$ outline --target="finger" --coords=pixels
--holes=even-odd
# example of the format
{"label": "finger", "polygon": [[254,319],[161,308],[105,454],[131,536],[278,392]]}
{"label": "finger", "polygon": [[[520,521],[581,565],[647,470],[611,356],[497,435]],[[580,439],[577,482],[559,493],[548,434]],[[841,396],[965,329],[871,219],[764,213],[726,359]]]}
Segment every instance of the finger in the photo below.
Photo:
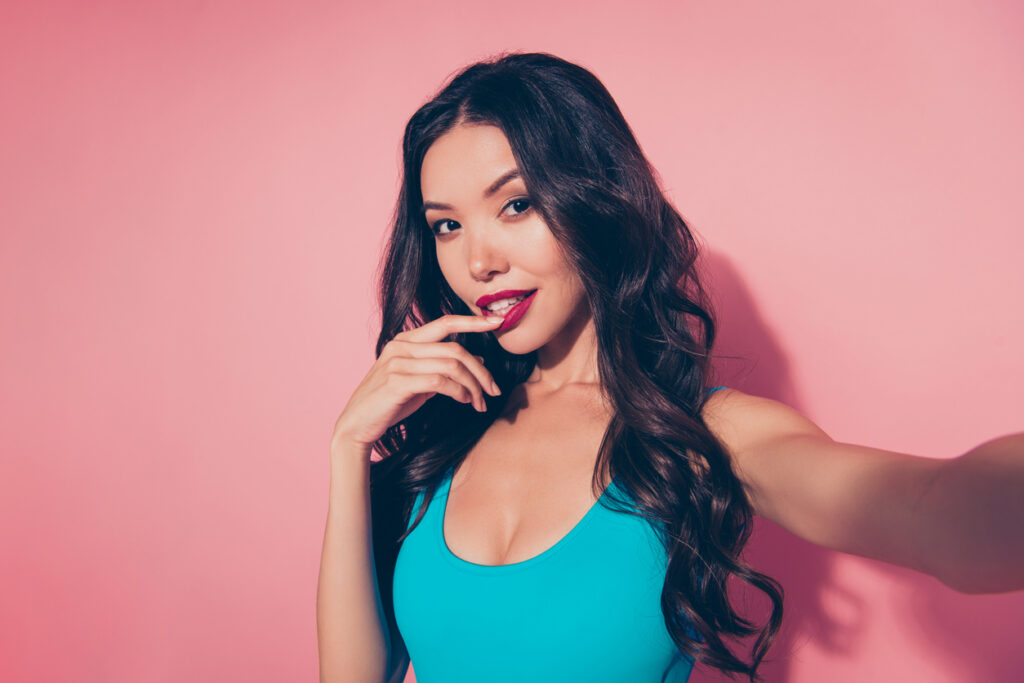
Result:
{"label": "finger", "polygon": [[425,342],[438,342],[455,333],[462,332],[483,332],[495,329],[505,320],[499,316],[490,316],[460,315],[448,314],[414,329],[405,331],[395,336],[406,341]]}
{"label": "finger", "polygon": [[489,388],[491,394],[495,396],[502,396],[502,390],[494,376],[483,363],[483,355],[474,355],[478,366],[471,366],[470,369],[479,373],[485,378],[479,382],[485,388]]}
{"label": "finger", "polygon": [[419,372],[406,373],[394,372],[390,376],[395,379],[403,394],[403,400],[418,394],[444,394],[461,403],[469,403],[474,401],[473,393],[464,385],[443,374],[435,373],[426,374]]}
{"label": "finger", "polygon": [[483,395],[483,388],[477,378],[460,359],[453,357],[438,357],[401,357],[391,360],[393,371],[404,373],[437,374],[442,374],[461,384],[471,393],[474,405],[480,412],[486,412],[486,401]]}
{"label": "finger", "polygon": [[483,357],[471,355],[466,348],[457,342],[437,342],[433,343],[409,343],[401,346],[401,356],[422,358],[443,356],[458,359],[472,372],[480,386],[489,394],[493,396],[499,396],[501,392],[493,376],[483,363]]}

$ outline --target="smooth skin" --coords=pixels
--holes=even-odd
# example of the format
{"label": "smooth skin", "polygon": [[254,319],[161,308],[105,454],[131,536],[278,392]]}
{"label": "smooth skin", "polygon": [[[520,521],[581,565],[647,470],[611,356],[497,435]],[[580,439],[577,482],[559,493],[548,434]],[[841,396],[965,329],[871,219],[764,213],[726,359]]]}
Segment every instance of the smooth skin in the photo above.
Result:
{"label": "smooth skin", "polygon": [[[958,591],[974,593],[1024,590],[1024,463],[1024,432],[994,439],[955,459],[930,458],[835,441],[804,415],[782,403],[730,389],[715,392],[705,406],[703,418],[730,455],[756,513],[814,544],[927,572]],[[504,289],[539,289],[530,310],[517,326],[495,336],[509,353],[538,352],[538,367],[522,388],[527,399],[551,397],[574,386],[598,389],[594,322],[585,307],[582,283],[563,259],[551,231],[530,204],[524,181],[515,176],[496,189],[493,184],[518,166],[502,130],[488,125],[459,125],[438,139],[426,153],[421,172],[426,222],[433,230],[439,265],[451,289],[475,312],[485,314],[474,303],[480,295]],[[574,401],[563,401],[564,420],[574,419]],[[536,401],[550,411],[558,409],[558,401]]]}
{"label": "smooth skin", "polygon": [[[443,534],[456,554],[482,564],[506,564],[540,554],[577,522],[596,498],[586,487],[611,406],[603,399],[597,371],[596,336],[580,280],[564,262],[549,228],[532,209],[522,180],[507,175],[517,164],[502,131],[490,126],[458,126],[433,143],[422,165],[422,188],[427,222],[434,227],[438,260],[448,284],[478,316],[446,316],[397,335],[382,351],[338,417],[330,443],[330,493],[317,595],[320,680],[324,683],[402,680],[409,658],[385,624],[373,562],[369,484],[371,444],[437,393],[484,409],[484,393],[499,394],[485,365],[459,344],[442,341],[455,332],[494,333],[504,349],[520,355],[536,350],[538,362],[530,379],[511,390],[506,410],[478,441],[453,477]],[[836,442],[811,421],[783,403],[723,388],[707,400],[702,417],[726,449],[756,513],[815,544],[920,570],[964,593],[1024,590],[1024,432],[992,440],[948,461]],[[500,333],[475,305],[477,297],[500,289],[536,289],[536,301],[516,326]]]}
{"label": "smooth skin", "polygon": [[484,332],[496,328],[502,320],[470,316],[446,316],[411,330],[404,331],[389,342],[356,388],[334,426],[330,447],[330,480],[328,506],[317,591],[317,625],[320,679],[322,683],[343,683],[373,681],[397,683],[404,677],[403,648],[393,647],[396,635],[388,631],[380,600],[373,557],[369,475],[372,446],[390,426],[409,416],[431,397],[441,393],[463,403],[473,403],[484,410],[483,390],[498,393],[492,378],[479,360],[458,343],[442,341],[455,332]]}

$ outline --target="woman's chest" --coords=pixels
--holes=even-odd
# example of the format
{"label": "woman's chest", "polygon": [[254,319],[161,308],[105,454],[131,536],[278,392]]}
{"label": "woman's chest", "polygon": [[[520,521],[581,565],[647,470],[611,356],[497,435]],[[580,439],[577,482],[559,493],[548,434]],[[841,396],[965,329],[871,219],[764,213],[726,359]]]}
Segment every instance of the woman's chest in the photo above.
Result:
{"label": "woman's chest", "polygon": [[[570,681],[684,681],[692,663],[682,660],[666,630],[660,604],[666,556],[645,520],[601,507],[600,502],[557,544],[523,561],[493,566],[475,564],[455,555],[445,545],[441,530],[448,489],[442,484],[417,527],[405,539],[397,558],[393,587],[396,620],[420,681]],[[423,500],[419,496],[413,514]]]}
{"label": "woman's chest", "polygon": [[606,477],[596,493],[592,482],[597,457],[610,417],[595,408],[576,409],[567,401],[539,403],[516,413],[512,419],[498,419],[472,448],[453,475],[443,519],[444,537],[451,552],[465,560],[484,565],[500,565],[519,562],[536,556],[562,539],[593,507],[607,483]]}

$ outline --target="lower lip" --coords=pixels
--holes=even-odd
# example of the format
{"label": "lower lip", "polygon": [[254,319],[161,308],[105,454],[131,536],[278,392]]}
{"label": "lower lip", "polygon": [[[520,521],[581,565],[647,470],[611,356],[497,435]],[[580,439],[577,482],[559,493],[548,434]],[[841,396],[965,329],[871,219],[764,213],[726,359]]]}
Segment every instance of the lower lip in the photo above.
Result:
{"label": "lower lip", "polygon": [[535,291],[511,308],[507,312],[501,325],[493,331],[497,332],[502,332],[507,330],[516,325],[526,312],[535,297],[538,290]]}

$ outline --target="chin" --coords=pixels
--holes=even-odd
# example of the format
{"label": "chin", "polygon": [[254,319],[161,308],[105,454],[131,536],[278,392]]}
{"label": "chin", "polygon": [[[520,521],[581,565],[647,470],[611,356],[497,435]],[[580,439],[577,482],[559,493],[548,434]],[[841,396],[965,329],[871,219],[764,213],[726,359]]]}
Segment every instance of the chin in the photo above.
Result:
{"label": "chin", "polygon": [[500,346],[507,352],[514,355],[526,355],[538,349],[542,344],[536,343],[526,335],[515,335],[519,330],[516,328],[499,336],[495,335]]}

